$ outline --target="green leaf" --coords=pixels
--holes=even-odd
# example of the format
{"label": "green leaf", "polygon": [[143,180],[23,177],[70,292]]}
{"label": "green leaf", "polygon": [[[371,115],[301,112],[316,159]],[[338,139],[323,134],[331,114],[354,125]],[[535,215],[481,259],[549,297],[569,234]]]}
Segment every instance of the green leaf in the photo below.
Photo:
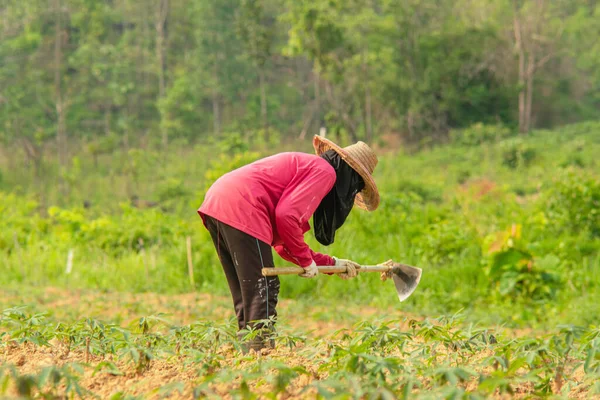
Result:
{"label": "green leaf", "polygon": [[179,392],[180,395],[183,395],[185,388],[185,382],[181,382],[177,381],[179,382],[171,382],[167,384],[162,386],[154,391],[154,392],[159,394],[160,398],[162,398],[171,397],[175,391]]}
{"label": "green leaf", "polygon": [[125,375],[118,368],[115,364],[109,361],[103,361],[99,363],[98,364],[94,369],[92,375],[93,376],[94,376],[99,373],[105,373],[116,376],[120,376]]}
{"label": "green leaf", "polygon": [[592,348],[588,349],[587,356],[584,365],[584,371],[587,375],[588,374],[592,372],[595,372],[595,367],[593,371],[591,369],[592,363],[595,359],[596,353],[596,348],[594,347],[590,347]]}
{"label": "green leaf", "polygon": [[526,357],[522,357],[511,361],[510,365],[506,373],[507,373],[508,376],[512,376],[516,374],[519,369],[527,365],[527,359]]}
{"label": "green leaf", "polygon": [[492,261],[491,270],[490,272],[493,274],[499,274],[506,266],[517,265],[519,262],[531,260],[531,255],[529,254],[513,248],[494,254]]}
{"label": "green leaf", "polygon": [[509,294],[514,290],[517,285],[519,278],[519,274],[512,272],[505,272],[501,277],[499,283],[499,290],[500,294],[505,295]]}
{"label": "green leaf", "polygon": [[556,268],[560,265],[560,259],[554,255],[552,254],[548,254],[541,258],[538,258],[535,260],[536,266],[542,270],[546,271],[550,271]]}

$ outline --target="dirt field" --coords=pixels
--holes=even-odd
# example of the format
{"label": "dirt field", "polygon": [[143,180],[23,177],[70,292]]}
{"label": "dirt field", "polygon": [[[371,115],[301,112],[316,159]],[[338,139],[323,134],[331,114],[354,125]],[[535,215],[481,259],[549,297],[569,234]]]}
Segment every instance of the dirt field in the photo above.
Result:
{"label": "dirt field", "polygon": [[[322,393],[314,383],[327,380],[336,362],[336,354],[353,344],[352,336],[365,331],[356,324],[377,320],[377,309],[369,307],[330,310],[325,307],[307,307],[302,303],[288,300],[280,302],[280,331],[302,338],[293,347],[281,344],[274,350],[245,355],[228,342],[220,343],[210,354],[174,353],[165,352],[143,364],[143,368],[124,357],[118,357],[114,354],[98,354],[82,346],[68,346],[65,340],[53,338],[45,345],[37,345],[27,341],[20,343],[5,333],[0,351],[0,359],[3,365],[12,365],[21,376],[40,374],[43,369],[51,366],[62,367],[77,363],[85,366],[77,383],[100,398],[189,398],[198,397],[221,398],[237,398],[272,397],[279,380],[284,379],[285,387],[274,397],[279,398],[313,398]],[[126,327],[134,326],[141,317],[163,313],[171,326],[185,326],[202,320],[225,325],[232,322],[233,314],[229,299],[200,293],[180,295],[105,293],[49,289],[26,291],[7,290],[0,292],[2,309],[27,304],[29,313],[46,313],[52,321],[79,321],[92,318]],[[449,348],[423,336],[415,336],[402,348],[389,350],[385,355],[409,364],[410,360],[407,356],[411,351],[428,352],[432,361],[460,366],[477,365],[494,354],[492,347],[484,346],[475,351]],[[570,381],[573,387],[567,395],[571,398],[590,398],[589,385],[585,383],[582,369],[574,365],[570,371]],[[398,313],[396,320],[386,328],[395,334],[411,330],[410,325],[424,319]],[[495,398],[529,397],[534,391],[532,382],[515,385],[513,395],[494,394]],[[494,331],[495,336],[507,338],[533,334],[526,331]],[[473,378],[468,378],[457,385],[465,390],[474,390],[479,383]],[[430,376],[419,379],[424,389],[435,380]],[[562,383],[554,381],[553,392],[560,392],[563,387]],[[296,368],[301,372],[282,378],[283,372],[290,372]],[[14,381],[8,390],[8,394],[15,395],[16,389]],[[420,398],[433,398],[424,393],[415,389]],[[66,383],[59,383],[58,393],[65,388]],[[252,375],[243,375],[250,371],[259,371]],[[336,367],[351,368],[346,364]],[[244,385],[249,385],[247,392]]]}
{"label": "dirt field", "polygon": [[[0,291],[2,308],[18,305],[28,305],[32,311],[48,313],[53,319],[74,321],[89,318],[113,322],[127,326],[144,316],[163,313],[165,318],[175,325],[186,325],[198,320],[207,320],[225,323],[234,318],[230,299],[201,293],[170,295],[118,293],[103,293],[81,290],[72,291],[54,288],[46,288],[42,290],[27,293],[11,290]],[[108,361],[114,362],[123,375],[115,375],[108,373],[95,373],[93,369],[86,370],[81,385],[104,399],[120,392],[146,398],[160,398],[159,389],[172,382],[186,382],[183,395],[176,391],[168,398],[190,398],[198,373],[196,369],[188,367],[182,359],[155,360],[143,371],[138,371],[127,362],[109,356]],[[369,308],[338,310],[334,313],[324,307],[307,307],[294,301],[282,300],[278,308],[283,329],[293,330],[296,335],[306,335],[316,339],[334,340],[358,322],[376,315],[376,310]],[[102,357],[87,356],[82,349],[74,349],[66,353],[64,344],[57,340],[51,340],[49,346],[37,346],[29,343],[0,347],[0,359],[3,363],[16,365],[22,374],[38,373],[42,368],[53,365],[61,366],[72,362],[95,364],[106,360]],[[222,356],[221,368],[241,368],[258,357],[284,361],[290,365],[303,365],[318,379],[317,365],[301,356],[303,344],[293,349],[280,346],[276,349],[257,354],[253,352],[244,358],[233,346],[222,346],[215,355]],[[315,392],[299,393],[308,382],[309,377],[301,376],[295,386],[288,389],[288,396],[314,398]],[[230,387],[218,384],[211,387],[213,396],[227,398]],[[265,392],[269,391],[268,386],[264,386]]]}

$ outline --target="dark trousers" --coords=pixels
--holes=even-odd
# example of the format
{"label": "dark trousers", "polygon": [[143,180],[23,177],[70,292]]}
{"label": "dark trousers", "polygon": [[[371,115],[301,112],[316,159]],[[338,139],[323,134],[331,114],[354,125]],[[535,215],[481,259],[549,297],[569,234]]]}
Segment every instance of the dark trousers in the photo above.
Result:
{"label": "dark trousers", "polygon": [[238,323],[239,329],[272,328],[271,324],[264,324],[254,322],[269,319],[274,319],[277,315],[276,309],[280,285],[278,276],[266,277],[262,275],[261,269],[265,267],[274,267],[271,246],[254,237],[221,222],[209,216],[205,216],[206,226],[211,235],[226,276],[232,296]]}

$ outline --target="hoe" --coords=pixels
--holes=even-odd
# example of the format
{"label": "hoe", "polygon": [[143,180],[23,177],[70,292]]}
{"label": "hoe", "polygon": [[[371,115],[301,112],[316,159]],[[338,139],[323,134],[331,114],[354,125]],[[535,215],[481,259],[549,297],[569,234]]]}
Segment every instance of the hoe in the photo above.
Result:
{"label": "hoe", "polygon": [[[401,302],[408,298],[414,291],[419,284],[422,273],[421,268],[414,267],[389,260],[381,264],[360,266],[357,270],[359,272],[381,272],[382,281],[391,278],[395,285],[399,299]],[[277,268],[263,268],[261,273],[265,276],[286,275],[293,275],[302,274],[304,270],[300,267],[279,267]],[[325,266],[318,266],[319,273],[335,273],[346,272],[345,267]]]}

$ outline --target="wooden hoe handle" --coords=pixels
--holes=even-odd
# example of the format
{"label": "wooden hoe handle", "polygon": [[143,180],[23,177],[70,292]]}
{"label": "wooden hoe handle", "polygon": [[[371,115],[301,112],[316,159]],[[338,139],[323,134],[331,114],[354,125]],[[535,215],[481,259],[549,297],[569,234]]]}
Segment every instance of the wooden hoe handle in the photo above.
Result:
{"label": "wooden hoe handle", "polygon": [[[262,271],[263,276],[290,275],[298,275],[304,273],[305,269],[301,267],[283,267],[267,268],[263,268]],[[359,272],[384,272],[388,271],[393,267],[384,265],[373,265],[369,266],[361,266],[356,270]],[[346,267],[326,266],[318,266],[319,273],[341,273],[346,272]]]}

